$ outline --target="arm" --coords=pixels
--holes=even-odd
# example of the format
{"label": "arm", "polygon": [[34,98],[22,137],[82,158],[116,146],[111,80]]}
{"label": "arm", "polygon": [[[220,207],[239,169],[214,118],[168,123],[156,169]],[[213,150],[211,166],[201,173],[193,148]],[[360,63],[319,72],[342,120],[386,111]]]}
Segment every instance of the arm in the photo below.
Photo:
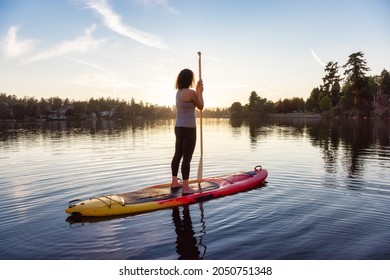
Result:
{"label": "arm", "polygon": [[184,89],[181,96],[181,99],[186,102],[193,102],[195,105],[199,110],[203,110],[204,106],[203,95],[203,83],[201,79],[197,84],[196,91],[191,89]]}
{"label": "arm", "polygon": [[191,99],[195,105],[199,110],[203,110],[204,106],[203,93],[203,81],[201,80],[199,80],[197,84],[196,91],[193,91],[193,93],[191,97]]}

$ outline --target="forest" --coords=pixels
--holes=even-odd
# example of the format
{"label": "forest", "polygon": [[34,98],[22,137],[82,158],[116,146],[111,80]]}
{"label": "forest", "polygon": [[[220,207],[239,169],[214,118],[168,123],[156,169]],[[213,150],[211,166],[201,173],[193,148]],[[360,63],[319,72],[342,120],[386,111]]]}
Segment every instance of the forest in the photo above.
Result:
{"label": "forest", "polygon": [[[328,117],[363,118],[390,118],[390,74],[385,68],[379,75],[371,76],[366,75],[370,68],[369,68],[362,52],[358,52],[350,55],[346,64],[340,67],[337,62],[329,61],[324,68],[325,75],[322,79],[323,83],[313,89],[306,101],[302,98],[297,97],[281,99],[276,102],[269,101],[265,98],[261,98],[255,91],[251,93],[247,104],[243,105],[239,102],[234,102],[229,109],[232,117],[249,118],[254,117],[265,116],[276,113],[280,114],[300,112],[320,113]],[[340,73],[340,68],[344,68],[343,78]]]}
{"label": "forest", "polygon": [[[362,52],[358,52],[350,55],[347,63],[340,67],[337,62],[330,61],[326,65],[324,70],[325,74],[320,85],[312,90],[309,97],[305,100],[299,97],[280,99],[276,102],[263,98],[254,91],[250,93],[247,104],[243,105],[239,102],[235,102],[228,108],[204,109],[202,117],[220,118],[224,117],[239,118],[259,118],[266,117],[270,114],[282,114],[299,112],[320,113],[329,117],[343,117],[350,118],[359,117],[390,118],[390,74],[385,68],[379,75],[371,76],[366,75],[370,70]],[[34,97],[27,97],[19,98],[14,95],[0,93],[0,121],[63,120],[81,120],[90,118],[105,119],[120,119],[124,120],[141,119],[164,119],[175,118],[175,106],[162,106],[141,102],[137,103],[133,98],[129,101],[117,99],[113,99],[109,97],[82,101],[63,99],[59,97],[43,98],[39,100]],[[343,76],[339,73],[341,68],[344,69]]]}
{"label": "forest", "polygon": [[[99,119],[120,119],[124,120],[141,119],[169,119],[174,118],[176,113],[174,107],[154,105],[148,103],[144,104],[141,100],[138,104],[133,97],[130,102],[124,100],[108,98],[101,98],[97,99],[91,98],[87,101],[78,101],[53,97],[46,99],[42,98],[39,100],[34,97],[29,97],[19,98],[14,95],[8,95],[2,92],[0,95],[0,121],[14,120],[19,121],[54,120],[70,120]],[[204,117],[228,117],[229,113],[228,109],[206,109],[202,112]]]}

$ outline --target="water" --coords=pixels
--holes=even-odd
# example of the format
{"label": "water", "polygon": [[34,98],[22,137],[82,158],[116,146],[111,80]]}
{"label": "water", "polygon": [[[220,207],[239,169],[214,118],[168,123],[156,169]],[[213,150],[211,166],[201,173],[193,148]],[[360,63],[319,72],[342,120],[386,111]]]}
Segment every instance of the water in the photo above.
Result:
{"label": "water", "polygon": [[[257,259],[390,259],[390,126],[388,121],[326,122],[315,120],[283,120],[251,125],[230,122],[225,119],[206,119],[204,123],[204,177],[251,169],[259,163],[270,172],[266,186],[247,192],[198,204],[132,216],[109,219],[89,219],[76,223],[69,222],[64,211],[69,200],[80,198],[84,199],[104,194],[125,192],[170,181],[170,162],[174,148],[173,121],[142,122],[126,124],[106,121],[69,124],[62,122],[51,122],[44,124],[0,124],[0,212],[0,259]],[[196,176],[199,154],[199,145],[192,160],[192,176]]]}

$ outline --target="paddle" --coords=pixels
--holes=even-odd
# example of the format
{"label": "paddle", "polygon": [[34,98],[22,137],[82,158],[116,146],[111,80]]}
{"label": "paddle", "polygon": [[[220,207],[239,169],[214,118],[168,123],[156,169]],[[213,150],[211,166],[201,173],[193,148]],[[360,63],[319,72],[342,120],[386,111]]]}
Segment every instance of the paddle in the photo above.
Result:
{"label": "paddle", "polygon": [[[200,158],[199,162],[198,169],[197,177],[199,190],[201,191],[201,184],[203,173],[203,138],[202,119],[202,110],[200,110]],[[198,52],[199,58],[199,81],[201,78],[201,52]]]}

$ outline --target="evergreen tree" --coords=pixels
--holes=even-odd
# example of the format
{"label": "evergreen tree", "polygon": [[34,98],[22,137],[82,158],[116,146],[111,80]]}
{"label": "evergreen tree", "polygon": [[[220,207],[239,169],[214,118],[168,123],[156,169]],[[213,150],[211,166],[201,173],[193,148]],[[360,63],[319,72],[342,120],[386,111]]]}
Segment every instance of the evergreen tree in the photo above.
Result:
{"label": "evergreen tree", "polygon": [[323,78],[323,88],[326,93],[330,93],[331,89],[335,83],[341,81],[340,74],[339,76],[338,71],[340,67],[338,66],[338,62],[334,62],[330,61],[325,67],[326,76]]}
{"label": "evergreen tree", "polygon": [[352,96],[355,109],[359,115],[367,116],[371,109],[371,97],[369,93],[369,89],[368,80],[365,73],[371,69],[367,67],[367,64],[364,58],[364,54],[362,52],[358,52],[350,55],[347,63],[343,66],[345,69],[344,75],[346,76],[346,84],[349,84],[349,88],[350,92],[346,93]]}
{"label": "evergreen tree", "polygon": [[259,108],[258,109],[260,102],[261,98],[260,97],[256,92],[257,91],[252,91],[249,98],[248,111],[251,112],[257,112]]}
{"label": "evergreen tree", "polygon": [[326,76],[323,79],[323,84],[321,87],[321,94],[320,101],[323,97],[327,96],[329,97],[333,107],[334,106],[338,103],[338,102],[340,98],[340,87],[339,83],[341,80],[340,76],[338,73],[338,71],[340,67],[338,66],[338,62],[334,62],[330,61],[325,67]]}
{"label": "evergreen tree", "polygon": [[382,70],[379,81],[379,86],[380,94],[383,94],[390,95],[390,73],[385,69]]}
{"label": "evergreen tree", "polygon": [[345,68],[344,76],[345,74],[347,81],[351,83],[354,87],[361,86],[361,85],[364,81],[366,77],[366,72],[370,71],[370,68],[367,67],[367,64],[364,58],[364,53],[360,52],[350,54],[348,62],[342,67]]}
{"label": "evergreen tree", "polygon": [[337,105],[339,103],[341,96],[341,87],[339,83],[339,81],[335,81],[333,85],[332,86],[330,95],[331,103],[333,107]]}

